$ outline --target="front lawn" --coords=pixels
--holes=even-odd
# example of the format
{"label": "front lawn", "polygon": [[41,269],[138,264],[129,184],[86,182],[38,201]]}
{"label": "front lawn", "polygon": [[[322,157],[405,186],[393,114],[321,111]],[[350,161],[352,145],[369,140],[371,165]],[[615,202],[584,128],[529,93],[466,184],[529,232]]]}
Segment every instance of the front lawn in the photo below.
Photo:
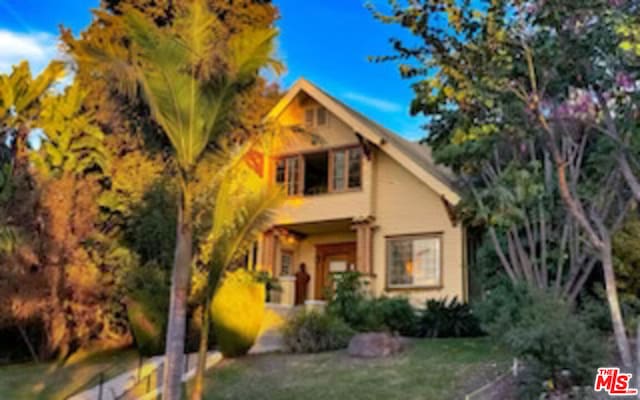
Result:
{"label": "front lawn", "polygon": [[350,358],[344,351],[302,355],[272,354],[246,357],[241,359],[225,361],[221,366],[208,373],[205,399],[209,400],[226,399],[241,399],[245,400],[262,399],[276,400],[377,399],[391,400],[398,399],[447,400],[458,399],[495,378],[509,368],[511,359],[507,353],[486,338],[478,339],[429,339],[417,340],[401,355],[392,358],[370,360]]}
{"label": "front lawn", "polygon": [[77,359],[72,359],[62,366],[54,363],[27,363],[4,366],[0,367],[0,399],[18,400],[23,399],[65,399],[70,395],[97,385],[100,373],[104,373],[105,380],[115,376],[137,365],[138,356],[135,351],[128,350],[126,351],[112,351],[91,355]]}

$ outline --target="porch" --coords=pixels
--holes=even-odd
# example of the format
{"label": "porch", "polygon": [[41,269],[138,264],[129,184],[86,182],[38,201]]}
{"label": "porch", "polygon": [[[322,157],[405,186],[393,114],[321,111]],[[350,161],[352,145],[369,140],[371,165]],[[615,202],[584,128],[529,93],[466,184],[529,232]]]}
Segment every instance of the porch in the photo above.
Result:
{"label": "porch", "polygon": [[350,271],[358,271],[368,280],[374,279],[372,256],[372,242],[374,226],[372,217],[368,217],[283,225],[275,226],[263,234],[259,244],[257,269],[267,271],[279,281],[280,290],[271,293],[271,302],[286,307],[306,305],[307,308],[321,307],[326,299],[328,291],[332,290],[334,274]]}

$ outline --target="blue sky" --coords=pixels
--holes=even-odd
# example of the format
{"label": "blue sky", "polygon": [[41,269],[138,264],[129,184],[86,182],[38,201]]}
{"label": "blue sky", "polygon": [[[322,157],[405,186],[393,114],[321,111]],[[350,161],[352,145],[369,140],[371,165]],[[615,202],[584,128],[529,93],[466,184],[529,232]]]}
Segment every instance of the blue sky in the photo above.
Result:
{"label": "blue sky", "polygon": [[[367,56],[389,54],[388,38],[392,35],[402,37],[403,33],[397,27],[379,24],[364,7],[364,0],[273,0],[280,10],[281,18],[278,23],[281,33],[278,42],[278,52],[288,69],[286,74],[278,79],[284,88],[288,87],[299,77],[303,76],[370,117],[409,139],[419,139],[424,133],[420,127],[424,122],[424,118],[410,116],[408,111],[412,93],[408,81],[400,79],[396,66],[390,63],[382,64],[369,63]],[[22,59],[29,59],[36,69],[41,68],[51,58],[57,56],[56,43],[60,25],[70,27],[76,35],[91,21],[90,9],[98,6],[99,0],[0,0],[0,71],[8,72],[11,65]],[[373,3],[384,5],[386,0],[378,0]]]}

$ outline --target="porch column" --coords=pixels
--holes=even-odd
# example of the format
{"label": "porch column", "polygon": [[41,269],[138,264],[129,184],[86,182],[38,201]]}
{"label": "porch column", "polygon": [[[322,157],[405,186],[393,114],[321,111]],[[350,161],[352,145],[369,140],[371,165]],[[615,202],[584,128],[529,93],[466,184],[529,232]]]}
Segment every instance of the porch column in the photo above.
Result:
{"label": "porch column", "polygon": [[373,275],[372,248],[372,240],[373,236],[372,234],[374,217],[367,217],[362,219],[354,220],[352,227],[356,232],[357,239],[356,248],[356,268],[359,273],[366,275]]}
{"label": "porch column", "polygon": [[265,232],[264,237],[263,264],[265,270],[271,273],[272,277],[276,275],[276,259],[278,240],[273,230]]}

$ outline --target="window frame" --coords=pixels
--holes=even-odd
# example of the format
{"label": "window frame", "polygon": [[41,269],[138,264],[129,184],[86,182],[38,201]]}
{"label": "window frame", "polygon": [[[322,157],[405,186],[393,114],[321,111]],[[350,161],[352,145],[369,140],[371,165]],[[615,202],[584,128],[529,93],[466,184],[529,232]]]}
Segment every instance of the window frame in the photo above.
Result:
{"label": "window frame", "polygon": [[[420,290],[443,289],[444,259],[444,232],[428,232],[426,233],[406,234],[385,236],[385,291]],[[439,243],[439,252],[437,274],[436,282],[431,284],[391,284],[391,246],[393,242],[396,242],[409,240],[413,241],[422,239],[436,239]]]}
{"label": "window frame", "polygon": [[[283,184],[287,191],[287,196],[292,197],[298,196],[307,197],[315,197],[330,194],[357,192],[362,191],[364,184],[363,180],[364,176],[364,152],[359,144],[348,145],[318,150],[312,150],[296,153],[283,154],[274,158],[274,164],[272,181],[278,184]],[[305,156],[318,153],[327,153],[328,157],[328,187],[326,193],[313,194],[305,195]],[[339,190],[335,189],[333,184],[334,162],[334,152],[345,151],[343,178],[344,178],[344,188]],[[360,183],[358,187],[349,188],[349,168],[350,152],[354,150],[359,150],[359,169]],[[294,158],[298,160],[297,192],[293,194],[288,194],[288,181],[290,172],[286,160]],[[277,182],[278,162],[285,160],[284,182]]]}
{"label": "window frame", "polygon": [[[279,264],[279,276],[290,276],[294,275],[293,269],[295,268],[295,257],[294,259],[295,254],[293,250],[287,249],[281,249],[280,251]],[[283,259],[286,254],[290,259],[290,271],[286,274],[283,273]]]}

